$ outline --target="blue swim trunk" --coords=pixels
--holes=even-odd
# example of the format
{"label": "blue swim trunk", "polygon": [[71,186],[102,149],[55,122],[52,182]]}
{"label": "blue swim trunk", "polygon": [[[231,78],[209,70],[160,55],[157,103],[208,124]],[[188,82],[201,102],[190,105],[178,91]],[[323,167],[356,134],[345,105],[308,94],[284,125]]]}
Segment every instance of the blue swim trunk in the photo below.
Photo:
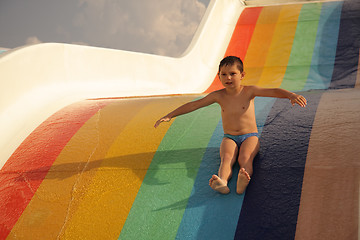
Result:
{"label": "blue swim trunk", "polygon": [[239,148],[240,148],[241,144],[248,138],[254,136],[258,137],[258,133],[254,132],[256,133],[250,133],[242,135],[236,135],[224,134],[224,137],[228,138],[232,140],[236,143]]}

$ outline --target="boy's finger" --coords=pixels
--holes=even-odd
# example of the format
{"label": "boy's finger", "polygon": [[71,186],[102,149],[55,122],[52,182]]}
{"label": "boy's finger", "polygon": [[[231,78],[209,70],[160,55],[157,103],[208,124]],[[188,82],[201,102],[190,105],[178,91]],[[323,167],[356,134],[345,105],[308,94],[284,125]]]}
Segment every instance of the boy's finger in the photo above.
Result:
{"label": "boy's finger", "polygon": [[156,129],[160,123],[160,121],[157,121],[154,126]]}
{"label": "boy's finger", "polygon": [[301,102],[304,108],[307,104],[307,102],[305,98],[303,96],[301,99]]}
{"label": "boy's finger", "polygon": [[299,98],[297,102],[299,106],[300,105],[302,107],[304,107],[304,104],[302,100],[300,99]]}

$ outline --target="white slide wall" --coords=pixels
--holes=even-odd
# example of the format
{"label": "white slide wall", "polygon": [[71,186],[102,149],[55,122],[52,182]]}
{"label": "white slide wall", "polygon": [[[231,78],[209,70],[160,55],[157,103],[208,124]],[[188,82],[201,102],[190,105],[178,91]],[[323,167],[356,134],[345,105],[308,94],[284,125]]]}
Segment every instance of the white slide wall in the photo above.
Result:
{"label": "white slide wall", "polygon": [[96,98],[161,95],[172,94],[200,93],[206,90],[216,74],[219,61],[223,57],[240,14],[244,7],[242,0],[212,0],[209,5],[204,17],[187,51],[179,58],[173,58],[147,54],[108,49],[57,43],[47,43],[29,46],[9,51],[0,55],[1,92],[0,111],[0,168],[4,164],[19,145],[38,125],[51,115],[63,107],[83,99]]}

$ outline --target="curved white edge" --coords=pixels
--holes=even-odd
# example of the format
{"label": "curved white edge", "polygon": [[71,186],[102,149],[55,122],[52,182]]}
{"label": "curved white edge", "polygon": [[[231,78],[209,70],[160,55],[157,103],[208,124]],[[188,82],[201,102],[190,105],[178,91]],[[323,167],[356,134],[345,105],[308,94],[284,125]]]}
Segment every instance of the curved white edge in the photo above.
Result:
{"label": "curved white edge", "polygon": [[47,43],[18,48],[0,55],[1,92],[0,111],[0,169],[7,160],[26,137],[47,118],[62,108],[70,104],[84,99],[135,96],[144,96],[174,94],[201,93],[205,91],[216,75],[219,60],[223,57],[239,17],[244,6],[241,0],[212,0],[188,49],[180,58],[175,58],[139,53],[77,45],[53,43]]}

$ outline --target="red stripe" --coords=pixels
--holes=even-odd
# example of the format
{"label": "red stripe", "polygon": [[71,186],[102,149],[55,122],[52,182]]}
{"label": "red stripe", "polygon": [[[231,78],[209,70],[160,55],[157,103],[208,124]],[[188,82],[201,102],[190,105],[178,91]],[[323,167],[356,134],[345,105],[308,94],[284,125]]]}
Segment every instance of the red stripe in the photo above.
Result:
{"label": "red stripe", "polygon": [[0,239],[5,239],[29,203],[57,157],[72,137],[83,125],[83,124],[102,108],[107,105],[111,101],[83,101],[69,106],[54,114],[33,131],[22,143],[8,160],[0,171],[0,203]]}
{"label": "red stripe", "polygon": [[[256,25],[256,23],[262,9],[262,7],[256,7],[254,8],[248,8],[244,9],[244,10],[240,16],[234,31],[226,52],[224,56],[237,56],[244,60],[252,36]],[[223,88],[220,82],[216,76],[213,82],[209,88],[205,92],[207,93]]]}

